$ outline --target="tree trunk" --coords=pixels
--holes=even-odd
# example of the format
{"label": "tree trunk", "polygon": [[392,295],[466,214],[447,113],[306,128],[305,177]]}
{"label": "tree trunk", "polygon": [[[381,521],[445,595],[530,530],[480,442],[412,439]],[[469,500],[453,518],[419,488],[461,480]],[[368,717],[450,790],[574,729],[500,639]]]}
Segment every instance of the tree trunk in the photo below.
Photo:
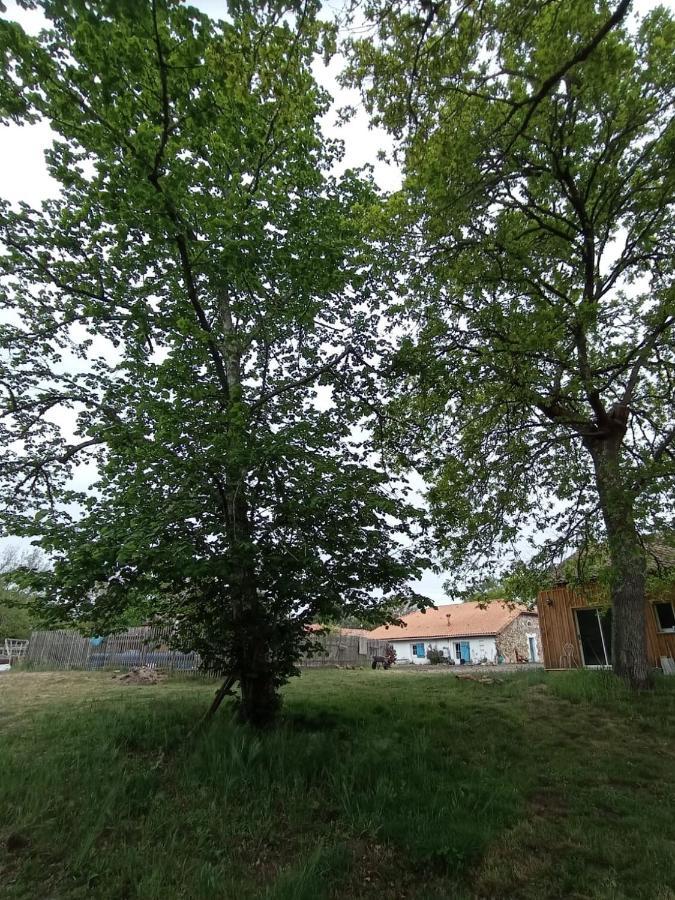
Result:
{"label": "tree trunk", "polygon": [[627,549],[627,543],[622,540],[621,545],[627,555],[617,557],[613,554],[613,567],[616,573],[612,586],[612,601],[614,613],[612,620],[612,659],[614,672],[636,688],[648,687],[650,676],[647,655],[645,609],[645,584],[644,555]]}
{"label": "tree trunk", "polygon": [[221,335],[220,350],[224,359],[227,384],[229,427],[229,459],[226,465],[226,512],[235,572],[231,587],[233,592],[232,613],[235,646],[232,675],[239,681],[241,696],[238,713],[240,720],[256,727],[265,727],[274,723],[280,703],[270,645],[267,615],[258,594],[254,543],[251,525],[251,512],[247,495],[248,411],[244,402],[241,378],[242,365],[239,344],[233,322],[228,293],[225,289],[220,291],[218,310]]}
{"label": "tree trunk", "polygon": [[611,572],[610,584],[612,605],[612,665],[614,672],[635,688],[645,688],[650,682],[647,654],[645,605],[646,561],[644,550],[634,521],[634,496],[623,480],[620,463],[620,441],[604,439],[589,446],[593,460],[600,503],[606,529]]}
{"label": "tree trunk", "polygon": [[[257,726],[272,724],[280,705],[270,648],[269,631],[258,593],[254,546],[247,489],[249,436],[248,431],[248,411],[243,397],[241,348],[234,324],[228,290],[220,286],[216,289],[219,328],[212,327],[202,305],[189,251],[190,234],[180,230],[173,238],[177,246],[188,297],[196,315],[197,322],[204,332],[215,374],[220,384],[227,412],[228,452],[224,461],[225,485],[221,495],[231,554],[231,575],[232,646],[229,650],[229,677],[222,689],[217,693],[208,716],[213,716],[229,688],[228,681],[239,681],[241,690],[240,718]],[[173,226],[181,226],[180,218],[171,206],[167,206],[167,214]],[[158,192],[163,193],[156,171],[150,179]]]}
{"label": "tree trunk", "polygon": [[240,680],[241,698],[239,709],[239,720],[258,728],[268,727],[274,724],[280,705],[280,700],[273,674],[269,666],[252,666],[249,670],[243,673]]}
{"label": "tree trunk", "polygon": [[243,491],[236,491],[232,499],[234,545],[232,549],[238,571],[231,585],[232,593],[232,619],[234,643],[232,675],[239,681],[241,696],[238,714],[240,720],[256,727],[266,727],[273,723],[280,706],[280,702],[269,640],[269,625],[266,612],[259,599],[247,505]]}

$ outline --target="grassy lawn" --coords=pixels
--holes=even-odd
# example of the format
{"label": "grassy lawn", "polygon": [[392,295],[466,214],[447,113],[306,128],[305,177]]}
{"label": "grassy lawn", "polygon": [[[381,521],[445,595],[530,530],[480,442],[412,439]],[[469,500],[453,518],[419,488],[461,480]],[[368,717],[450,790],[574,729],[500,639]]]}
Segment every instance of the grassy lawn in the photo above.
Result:
{"label": "grassy lawn", "polygon": [[188,734],[213,694],[214,684],[183,680],[148,686],[120,684],[108,673],[0,674],[0,895],[3,900],[22,898],[158,898],[251,898],[307,900],[326,898],[643,898],[651,900],[675,898],[675,681],[662,679],[652,694],[631,699],[603,673],[529,673],[510,676],[499,684],[477,684],[434,673],[313,670],[287,687],[283,728],[262,737],[231,723],[227,709],[205,734]]}

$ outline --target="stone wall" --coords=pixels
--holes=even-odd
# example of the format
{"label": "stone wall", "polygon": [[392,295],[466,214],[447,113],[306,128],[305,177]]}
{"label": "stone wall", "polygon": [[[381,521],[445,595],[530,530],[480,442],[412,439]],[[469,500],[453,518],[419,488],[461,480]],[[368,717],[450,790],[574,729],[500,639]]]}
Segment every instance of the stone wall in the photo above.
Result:
{"label": "stone wall", "polygon": [[538,618],[537,614],[521,614],[496,637],[497,653],[505,658],[506,662],[516,662],[515,649],[523,657],[529,660],[529,651],[527,635],[535,635],[537,650],[537,660],[541,661],[543,657]]}

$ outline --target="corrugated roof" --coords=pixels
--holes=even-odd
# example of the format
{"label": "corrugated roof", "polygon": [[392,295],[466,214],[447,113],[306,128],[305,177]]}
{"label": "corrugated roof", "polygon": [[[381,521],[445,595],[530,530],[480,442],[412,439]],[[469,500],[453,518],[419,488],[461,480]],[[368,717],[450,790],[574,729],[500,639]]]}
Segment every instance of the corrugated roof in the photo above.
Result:
{"label": "corrugated roof", "polygon": [[668,569],[675,568],[675,546],[666,543],[662,540],[652,538],[645,542],[645,548],[647,556],[647,567],[648,571],[656,571],[659,569]]}
{"label": "corrugated roof", "polygon": [[[576,550],[565,558],[561,563],[551,569],[551,575],[556,583],[567,583],[571,580],[590,580],[597,577],[601,570],[608,566],[609,560],[606,545],[599,544],[583,550]],[[675,544],[657,536],[647,536],[642,539],[646,557],[646,568],[649,573],[658,575],[665,571],[675,568]]]}
{"label": "corrugated roof", "polygon": [[456,604],[450,604],[422,612],[418,611],[401,617],[406,626],[381,626],[370,632],[371,639],[398,640],[406,640],[418,638],[484,636],[497,634],[523,613],[536,615],[535,611],[528,610],[522,606],[516,606],[503,600],[494,600],[485,605],[475,602]]}

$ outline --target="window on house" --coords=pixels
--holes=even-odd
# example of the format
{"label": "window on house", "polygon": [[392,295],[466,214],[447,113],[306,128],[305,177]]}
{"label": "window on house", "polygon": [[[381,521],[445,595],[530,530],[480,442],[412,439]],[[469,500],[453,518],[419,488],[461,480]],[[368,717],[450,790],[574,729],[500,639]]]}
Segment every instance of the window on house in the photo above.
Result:
{"label": "window on house", "polygon": [[417,643],[412,645],[412,653],[414,657],[420,658],[424,658],[426,654],[425,655],[425,650],[424,643]]}
{"label": "window on house", "polygon": [[454,645],[455,651],[455,655],[456,659],[461,659],[461,643],[457,642]]}
{"label": "window on house", "polygon": [[675,632],[675,611],[671,602],[656,602],[653,604],[659,628],[661,632]]}

